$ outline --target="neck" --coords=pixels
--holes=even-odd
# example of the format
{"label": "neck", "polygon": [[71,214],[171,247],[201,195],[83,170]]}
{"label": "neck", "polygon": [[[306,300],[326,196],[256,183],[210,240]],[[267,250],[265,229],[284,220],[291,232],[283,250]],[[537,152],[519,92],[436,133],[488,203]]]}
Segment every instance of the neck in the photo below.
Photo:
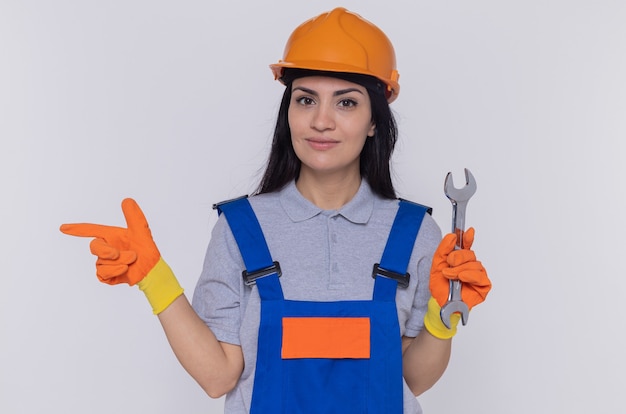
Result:
{"label": "neck", "polygon": [[325,210],[337,210],[349,202],[359,190],[361,183],[361,177],[359,173],[348,176],[343,175],[340,177],[330,175],[323,176],[308,174],[302,170],[296,183],[296,187],[303,196],[317,206]]}

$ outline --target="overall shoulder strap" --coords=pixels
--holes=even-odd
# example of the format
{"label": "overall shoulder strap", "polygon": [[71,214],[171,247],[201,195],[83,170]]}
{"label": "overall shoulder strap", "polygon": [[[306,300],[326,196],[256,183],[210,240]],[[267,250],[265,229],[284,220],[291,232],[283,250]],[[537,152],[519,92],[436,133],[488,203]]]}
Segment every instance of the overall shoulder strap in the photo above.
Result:
{"label": "overall shoulder strap", "polygon": [[433,211],[428,207],[401,199],[380,263],[375,265],[372,276],[376,279],[374,291],[374,300],[394,301],[397,286],[405,287],[409,285],[410,275],[407,271],[408,265],[418,232],[425,214]]}
{"label": "overall shoulder strap", "polygon": [[224,214],[238,246],[246,269],[241,273],[247,286],[256,284],[262,299],[282,299],[283,295],[278,278],[281,273],[279,263],[273,261],[260,225],[247,197],[246,196],[213,205],[219,214]]}

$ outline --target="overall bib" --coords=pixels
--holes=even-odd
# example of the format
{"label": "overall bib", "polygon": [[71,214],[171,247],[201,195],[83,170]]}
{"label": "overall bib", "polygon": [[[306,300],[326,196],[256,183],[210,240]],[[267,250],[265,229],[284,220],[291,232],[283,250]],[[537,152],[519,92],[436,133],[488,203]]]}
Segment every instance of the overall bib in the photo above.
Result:
{"label": "overall bib", "polygon": [[372,275],[375,279],[372,300],[361,300],[326,302],[293,301],[284,298],[279,278],[281,274],[279,263],[273,261],[260,226],[246,197],[216,205],[219,213],[224,213],[240,250],[246,269],[243,273],[246,285],[256,284],[261,300],[261,309],[257,357],[251,408],[251,414],[308,413],[315,414],[340,413],[401,414],[403,410],[403,393],[401,337],[395,301],[397,287],[409,285],[407,269],[414,243],[427,207],[401,200],[380,263],[375,265]]}

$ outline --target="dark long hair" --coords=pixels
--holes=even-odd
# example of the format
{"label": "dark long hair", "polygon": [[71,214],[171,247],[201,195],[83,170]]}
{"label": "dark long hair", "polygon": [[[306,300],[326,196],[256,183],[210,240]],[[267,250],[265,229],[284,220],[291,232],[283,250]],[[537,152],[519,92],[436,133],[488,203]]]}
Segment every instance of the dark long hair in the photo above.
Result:
{"label": "dark long hair", "polygon": [[256,194],[268,193],[280,190],[288,183],[299,177],[301,162],[296,155],[292,145],[291,136],[288,119],[288,111],[292,93],[292,83],[294,79],[305,76],[312,76],[316,75],[337,77],[364,86],[368,92],[371,104],[372,121],[375,125],[375,135],[366,139],[365,143],[360,156],[360,174],[368,183],[374,193],[384,198],[393,199],[397,197],[392,181],[390,167],[391,158],[398,136],[397,125],[385,96],[385,86],[376,78],[366,75],[343,73],[325,72],[297,69],[287,69],[281,80],[286,86],[279,109],[270,152],[266,168],[257,190]]}

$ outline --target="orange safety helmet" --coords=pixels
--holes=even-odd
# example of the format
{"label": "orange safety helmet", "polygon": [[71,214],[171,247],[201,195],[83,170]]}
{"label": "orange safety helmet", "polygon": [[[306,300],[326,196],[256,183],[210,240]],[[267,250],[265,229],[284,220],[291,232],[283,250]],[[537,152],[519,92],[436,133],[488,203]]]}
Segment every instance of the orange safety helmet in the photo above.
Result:
{"label": "orange safety helmet", "polygon": [[339,7],[304,22],[294,30],[286,44],[283,58],[277,63],[270,66],[275,78],[281,80],[284,68],[292,68],[363,74],[372,76],[382,81],[386,86],[387,101],[390,103],[396,99],[399,93],[399,74],[396,68],[396,61],[394,48],[387,36],[376,26],[358,15],[343,8]]}

